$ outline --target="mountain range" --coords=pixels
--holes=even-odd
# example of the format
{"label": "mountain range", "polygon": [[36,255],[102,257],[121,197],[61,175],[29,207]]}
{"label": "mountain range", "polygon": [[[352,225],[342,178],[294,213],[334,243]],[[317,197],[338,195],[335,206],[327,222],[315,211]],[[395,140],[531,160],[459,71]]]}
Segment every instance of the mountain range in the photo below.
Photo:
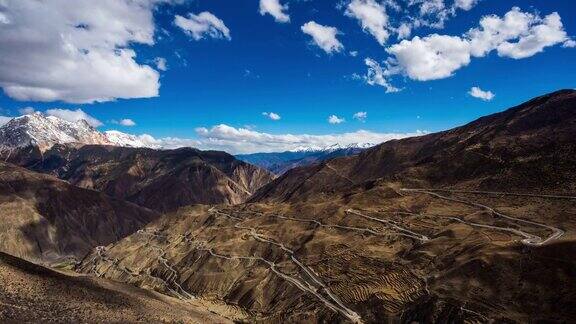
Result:
{"label": "mountain range", "polygon": [[370,143],[354,143],[356,144],[344,145],[337,144],[319,148],[302,148],[297,150],[274,153],[259,153],[236,155],[237,159],[259,166],[268,170],[275,174],[280,175],[291,169],[296,167],[312,165],[320,162],[338,157],[355,155],[375,145]]}
{"label": "mountain range", "polygon": [[[214,298],[228,305],[228,317],[238,321],[288,322],[489,322],[570,321],[575,315],[576,286],[571,280],[576,264],[571,256],[576,252],[574,213],[576,209],[574,154],[576,91],[566,90],[543,96],[503,112],[481,118],[461,127],[429,135],[387,142],[366,150],[358,155],[327,160],[315,165],[292,169],[259,190],[247,203],[233,206],[189,206],[159,218],[138,232],[89,255],[76,269],[83,273],[94,274],[181,297]],[[153,272],[157,278],[128,277],[125,273]]]}
{"label": "mountain range", "polygon": [[[156,310],[159,295],[167,305],[175,305],[170,321],[187,321],[185,309],[198,316],[214,316],[204,321],[355,323],[482,323],[571,322],[576,316],[576,260],[576,141],[576,90],[561,90],[443,132],[390,141],[368,148],[346,148],[356,153],[325,157],[340,150],[243,156],[280,174],[277,178],[269,171],[240,160],[226,153],[185,148],[174,150],[118,146],[102,142],[80,121],[73,132],[56,122],[58,133],[51,127],[32,127],[20,120],[4,127],[27,130],[14,137],[1,132],[6,140],[0,170],[1,251],[48,266],[75,271],[62,277],[45,268],[37,268],[32,276],[28,262],[0,253],[0,276],[17,275],[24,283],[0,288],[0,305],[13,305],[14,299],[23,300],[31,315],[34,309],[45,315],[54,299],[39,298],[39,285],[71,285],[73,292],[80,283],[73,276],[83,277],[85,295],[62,302],[75,307],[83,298],[93,306],[101,294],[126,294],[132,304],[123,304],[112,319],[131,321],[137,298]],[[32,315],[21,318],[12,306],[0,314],[0,320],[36,320]],[[77,310],[73,321],[91,321],[90,315]],[[148,309],[138,321],[156,321]],[[145,299],[142,289],[155,291]]]}

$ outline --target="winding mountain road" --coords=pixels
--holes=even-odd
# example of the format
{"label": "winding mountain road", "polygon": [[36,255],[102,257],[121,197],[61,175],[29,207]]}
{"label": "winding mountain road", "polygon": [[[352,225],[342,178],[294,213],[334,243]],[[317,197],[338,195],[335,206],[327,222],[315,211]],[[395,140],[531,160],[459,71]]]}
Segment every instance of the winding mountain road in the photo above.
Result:
{"label": "winding mountain road", "polygon": [[425,242],[430,240],[430,238],[426,236],[412,231],[406,228],[404,228],[391,221],[385,220],[371,216],[365,215],[360,212],[353,209],[347,209],[345,212],[348,214],[356,215],[364,218],[382,223],[397,230],[397,234],[408,237]]}
{"label": "winding mountain road", "polygon": [[[235,222],[234,227],[240,229],[247,230],[249,235],[257,241],[279,247],[290,256],[290,258],[308,277],[312,279],[313,283],[304,280],[301,282],[295,278],[278,271],[275,263],[258,257],[262,261],[267,263],[270,267],[270,269],[285,279],[290,281],[300,288],[313,294],[323,302],[330,308],[337,311],[350,320],[355,323],[362,323],[361,317],[355,312],[347,307],[329,288],[315,273],[312,269],[302,263],[296,256],[294,251],[283,244],[275,241],[262,235],[257,233],[257,229],[252,227],[243,226]],[[213,207],[208,211],[216,215],[221,215],[230,219],[242,222],[246,220],[229,214],[218,211]],[[323,291],[328,297],[327,299],[318,292]]]}
{"label": "winding mountain road", "polygon": [[[456,217],[452,217],[454,220],[474,226],[489,228],[511,232],[524,237],[521,241],[524,244],[530,246],[541,246],[555,240],[559,239],[565,232],[561,229],[545,224],[509,216],[497,211],[491,207],[483,204],[462,199],[444,196],[427,189],[414,189],[402,188],[401,191],[405,192],[420,193],[429,195],[441,199],[481,208],[487,211],[491,214],[497,216],[516,222],[532,225],[538,227],[545,228],[553,233],[545,239],[541,237],[508,227],[501,227],[475,223],[465,221]],[[541,195],[529,195],[533,196],[555,198],[566,199],[567,196]],[[443,190],[446,192],[451,192],[458,193],[458,191]],[[486,192],[491,194],[494,192]],[[442,190],[434,189],[438,191]]]}
{"label": "winding mountain road", "polygon": [[[266,214],[255,212],[248,212],[254,214],[261,216],[278,218],[280,219],[298,222],[313,223],[320,227],[336,229],[343,230],[355,231],[363,233],[369,233],[377,236],[381,236],[385,237],[391,234],[389,233],[383,233],[370,228],[359,227],[342,225],[334,224],[326,224],[314,219],[308,219],[296,218],[285,216],[273,214]],[[392,234],[403,236],[412,237],[411,235],[407,235],[404,233],[393,232]],[[422,238],[416,238],[420,240]]]}

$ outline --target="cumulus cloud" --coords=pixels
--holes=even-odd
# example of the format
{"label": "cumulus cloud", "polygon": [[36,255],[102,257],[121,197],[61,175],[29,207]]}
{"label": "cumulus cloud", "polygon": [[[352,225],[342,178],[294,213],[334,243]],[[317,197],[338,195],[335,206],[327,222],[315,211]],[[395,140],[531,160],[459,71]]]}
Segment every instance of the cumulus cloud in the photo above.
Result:
{"label": "cumulus cloud", "polygon": [[182,29],[186,34],[190,36],[195,40],[200,40],[206,37],[231,40],[230,31],[223,21],[211,13],[206,11],[197,15],[190,13],[185,17],[176,14],[174,21],[175,25]]}
{"label": "cumulus cloud", "polygon": [[153,17],[154,7],[163,0],[103,0],[99,1],[87,0],[76,0],[72,6],[68,0],[37,1],[33,0],[1,0],[0,9],[2,14],[0,32],[0,86],[8,96],[16,100],[45,101],[53,101],[60,100],[75,103],[85,103],[109,101],[119,98],[141,98],[157,96],[159,91],[159,73],[150,66],[137,63],[135,51],[130,47],[134,44],[153,45],[155,28]]}
{"label": "cumulus cloud", "polygon": [[330,115],[328,118],[328,122],[331,124],[339,124],[345,122],[345,119],[343,118],[341,118],[335,115]]}
{"label": "cumulus cloud", "polygon": [[417,36],[410,40],[404,40],[398,44],[394,45],[387,49],[387,52],[394,56],[393,64],[406,74],[412,79],[422,81],[432,80],[445,78],[451,76],[454,71],[470,63],[470,44],[466,41],[457,36],[450,36],[434,34],[423,38]]}
{"label": "cumulus cloud", "polygon": [[313,21],[311,21],[301,26],[301,30],[306,34],[311,36],[315,44],[327,53],[330,54],[334,52],[340,52],[344,47],[336,37],[339,33],[338,29],[334,27],[327,26],[321,25]]}
{"label": "cumulus cloud", "polygon": [[367,112],[363,111],[359,111],[361,112],[356,112],[353,116],[353,118],[361,122],[365,122],[365,121],[367,117]]}
{"label": "cumulus cloud", "polygon": [[457,70],[468,65],[473,57],[483,57],[495,50],[499,56],[520,59],[532,56],[542,51],[547,47],[565,43],[570,40],[565,31],[560,16],[555,12],[542,18],[536,14],[523,12],[515,6],[501,18],[494,15],[483,17],[480,21],[480,26],[470,30],[462,36],[454,36],[434,34],[423,37],[416,36],[410,40],[403,40],[399,43],[391,46],[386,50],[390,55],[384,68],[378,65],[372,60],[367,59],[368,71],[368,83],[386,86],[390,85],[388,78],[393,75],[402,74],[414,80],[423,81],[442,79],[452,76]]}
{"label": "cumulus cloud", "polygon": [[512,10],[505,14],[503,18],[494,15],[483,17],[480,22],[480,27],[470,30],[466,36],[470,39],[472,55],[480,57],[485,55],[494,50],[496,50],[499,56],[510,57],[515,59],[519,59],[529,57],[541,52],[547,47],[562,43],[569,39],[565,31],[559,14],[555,12],[543,18],[535,14],[523,12],[515,6]]}
{"label": "cumulus cloud", "polygon": [[154,63],[155,63],[157,69],[161,71],[167,71],[168,68],[166,59],[162,57],[158,57],[154,59]]}
{"label": "cumulus cloud", "polygon": [[264,112],[261,114],[272,120],[277,121],[281,119],[281,116],[279,114],[272,112]]}
{"label": "cumulus cloud", "polygon": [[389,18],[386,12],[385,6],[373,0],[352,0],[348,5],[344,15],[354,18],[358,20],[363,30],[374,36],[380,45],[384,45],[390,36],[388,29],[389,22]]}
{"label": "cumulus cloud", "polygon": [[260,0],[259,7],[259,11],[261,15],[269,14],[274,17],[275,21],[283,23],[286,23],[290,21],[289,15],[284,12],[288,10],[288,5],[282,5],[279,0]]}
{"label": "cumulus cloud", "polygon": [[103,123],[97,119],[84,112],[83,110],[79,109],[74,110],[62,109],[54,108],[56,109],[51,109],[45,111],[46,115],[55,117],[71,122],[76,122],[80,120],[84,120],[93,127],[98,127],[103,125]]}
{"label": "cumulus cloud", "polygon": [[470,96],[486,101],[490,101],[496,96],[490,91],[485,91],[478,87],[472,87],[468,93]]}

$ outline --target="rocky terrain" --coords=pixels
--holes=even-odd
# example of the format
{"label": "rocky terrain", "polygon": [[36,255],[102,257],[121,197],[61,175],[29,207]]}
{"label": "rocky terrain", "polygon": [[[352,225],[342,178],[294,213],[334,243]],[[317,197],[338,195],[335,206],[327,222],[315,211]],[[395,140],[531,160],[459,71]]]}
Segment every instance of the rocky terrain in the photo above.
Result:
{"label": "rocky terrain", "polygon": [[576,273],[576,220],[575,167],[576,91],[565,90],[538,98],[507,111],[482,118],[462,127],[431,135],[388,142],[357,155],[326,161],[319,165],[294,169],[259,190],[248,203],[234,206],[191,206],[163,216],[132,235],[105,247],[97,248],[78,265],[77,271],[156,290],[183,299],[193,298],[221,306],[212,310],[230,319],[254,322],[423,322],[493,322],[514,323],[537,322],[569,322],[576,317],[576,285],[572,279]]}
{"label": "rocky terrain", "polygon": [[8,160],[32,170],[53,175],[74,185],[102,192],[116,198],[130,201],[142,206],[162,212],[175,210],[180,207],[192,204],[237,204],[245,201],[259,188],[273,179],[273,175],[267,171],[236,159],[227,153],[215,151],[202,151],[190,148],[171,150],[158,150],[146,148],[135,148],[95,145],[85,145],[78,147],[67,145],[56,145],[41,154],[37,149],[29,147],[12,154]]}
{"label": "rocky terrain", "polygon": [[77,187],[51,176],[34,172],[12,165],[0,162],[0,251],[6,252],[15,256],[47,264],[72,263],[79,261],[84,255],[97,246],[113,243],[136,231],[158,217],[158,213],[131,203],[112,198],[100,192]]}
{"label": "rocky terrain", "polygon": [[192,301],[183,302],[177,299],[131,286],[97,278],[63,273],[39,266],[0,252],[0,322],[6,323],[102,323],[106,322],[123,323],[145,322],[150,323],[230,323],[230,321],[206,311],[204,307]]}

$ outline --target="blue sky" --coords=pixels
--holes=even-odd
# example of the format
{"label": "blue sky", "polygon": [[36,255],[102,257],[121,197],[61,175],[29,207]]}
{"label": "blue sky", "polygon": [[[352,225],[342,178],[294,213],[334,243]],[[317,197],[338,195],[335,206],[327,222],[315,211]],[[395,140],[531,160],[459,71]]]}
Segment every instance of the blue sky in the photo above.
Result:
{"label": "blue sky", "polygon": [[[110,36],[96,35],[88,41],[72,33],[70,43],[81,49],[85,47],[94,53],[106,46],[134,51],[136,56],[130,61],[141,67],[147,65],[160,77],[158,95],[124,85],[124,80],[101,78],[108,84],[118,84],[113,90],[99,83],[98,77],[85,77],[83,72],[99,75],[100,71],[91,71],[94,65],[44,80],[37,80],[34,75],[52,75],[51,67],[62,63],[57,57],[43,65],[36,64],[41,53],[32,42],[13,40],[3,28],[13,28],[14,33],[24,30],[23,26],[52,37],[56,43],[65,39],[66,26],[42,26],[44,22],[24,16],[22,4],[33,0],[18,2],[8,0],[4,8],[0,4],[0,21],[9,21],[0,27],[0,82],[4,91],[0,96],[0,105],[3,116],[17,116],[22,107],[32,107],[40,112],[51,109],[80,110],[102,122],[101,130],[115,129],[132,134],[149,134],[157,139],[167,137],[186,139],[202,148],[211,148],[209,139],[213,136],[213,147],[238,152],[272,150],[277,139],[266,135],[302,134],[319,135],[358,132],[412,134],[419,130],[432,132],[454,127],[484,115],[502,110],[538,95],[564,88],[576,88],[576,49],[571,38],[576,35],[576,2],[563,0],[469,1],[470,8],[449,10],[454,6],[454,0],[396,0],[399,10],[390,1],[356,0],[359,5],[375,4],[382,7],[389,22],[379,30],[390,34],[382,45],[368,27],[363,30],[361,23],[371,23],[370,16],[363,21],[350,12],[351,1],[280,1],[290,22],[279,21],[270,14],[260,14],[258,0],[166,1],[144,0],[126,28],[140,28],[151,37],[129,35],[109,46]],[[428,71],[409,71],[420,57],[412,57],[415,36],[421,39],[433,34],[456,37],[457,44],[471,42],[473,37],[463,35],[488,15],[496,15],[501,19],[516,6],[518,12],[531,17],[529,30],[505,40],[513,45],[507,49],[496,43],[481,55],[470,55],[467,49]],[[213,35],[199,33],[199,39],[175,24],[175,16],[197,15],[205,11],[221,20],[229,31],[229,38],[220,32]],[[339,30],[336,39],[342,46],[328,53],[315,43],[310,35],[303,32],[302,26],[310,21]],[[18,92],[20,86],[60,84],[59,76],[73,83],[59,86],[74,94],[42,96],[34,92]],[[384,69],[386,83],[402,91],[390,93],[382,86],[369,84],[367,58],[374,60]],[[527,39],[543,25],[553,25],[545,17],[558,12],[562,26],[556,26],[556,39]],[[393,55],[391,49],[401,43],[396,28],[403,22],[411,22],[411,33],[405,40],[406,44]],[[69,7],[55,3],[55,7],[36,9],[68,17],[85,17],[83,12],[66,13]],[[74,32],[100,33],[97,19],[88,23],[75,23]],[[483,100],[469,95],[472,87],[478,87],[495,95],[491,100]],[[536,53],[528,53],[517,45],[523,37],[529,46],[543,47]],[[19,47],[20,54],[28,48],[38,54],[22,55],[20,67],[13,63],[21,56],[7,47]],[[434,22],[442,14],[448,15],[443,26],[416,26]],[[116,78],[130,78],[130,69],[120,65]],[[228,125],[226,135],[211,131],[215,125]],[[111,95],[102,102],[78,103],[102,95]],[[157,58],[164,58],[168,67],[163,71],[153,62]],[[127,127],[114,123],[122,119],[132,119],[136,125]],[[242,149],[246,134],[250,141],[271,141],[264,146],[252,142]],[[346,121],[336,124],[327,122],[332,114]],[[91,13],[98,4],[80,1]],[[262,112],[273,112],[280,116],[279,120],[270,119]],[[366,118],[362,120],[352,118],[356,112],[366,112]],[[422,15],[422,5],[430,5],[430,15]],[[278,151],[288,147],[282,138],[277,145]],[[51,53],[52,44],[44,44],[40,49]],[[152,14],[153,20],[140,19],[148,13]],[[436,71],[447,69],[447,75],[439,76]],[[127,14],[118,11],[118,22]],[[337,141],[337,136],[318,140]],[[441,2],[444,9],[433,9]],[[112,4],[105,12],[116,10]],[[445,45],[446,37],[437,41]],[[394,63],[390,58],[406,62]]]}

